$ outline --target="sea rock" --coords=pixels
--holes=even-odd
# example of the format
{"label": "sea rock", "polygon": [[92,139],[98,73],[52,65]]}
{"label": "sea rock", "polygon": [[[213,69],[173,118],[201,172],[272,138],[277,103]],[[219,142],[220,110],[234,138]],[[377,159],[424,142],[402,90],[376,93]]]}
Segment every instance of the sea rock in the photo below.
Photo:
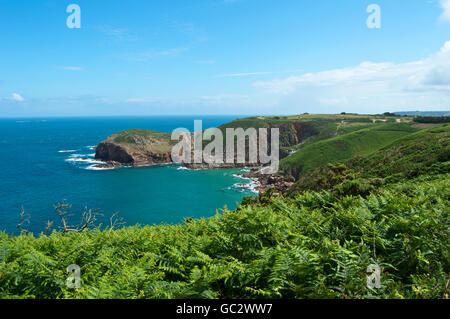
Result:
{"label": "sea rock", "polygon": [[261,173],[261,168],[253,168],[248,172],[242,175],[242,177],[252,179],[256,179],[260,185],[256,189],[260,192],[264,192],[272,188],[278,192],[283,193],[287,191],[289,187],[290,187],[294,184],[295,180],[292,176],[286,176],[278,174],[265,174]]}
{"label": "sea rock", "polygon": [[95,168],[104,169],[109,169],[122,167],[123,165],[122,163],[114,161],[106,161],[108,162],[97,164],[96,163],[93,167]]}
{"label": "sea rock", "polygon": [[172,141],[169,134],[146,130],[140,130],[134,129],[113,134],[97,146],[96,151],[95,159],[105,162],[109,165],[117,166],[117,163],[128,166],[147,166],[151,165],[172,163],[171,156]]}

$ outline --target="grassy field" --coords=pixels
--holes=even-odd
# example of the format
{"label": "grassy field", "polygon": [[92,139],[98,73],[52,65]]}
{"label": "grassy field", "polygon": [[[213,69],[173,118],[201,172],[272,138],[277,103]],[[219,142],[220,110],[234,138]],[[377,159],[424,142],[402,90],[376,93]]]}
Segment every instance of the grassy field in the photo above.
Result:
{"label": "grassy field", "polygon": [[396,140],[417,131],[410,124],[402,123],[390,123],[375,125],[371,127],[358,130],[311,144],[301,148],[295,153],[281,161],[280,166],[281,171],[285,174],[291,175],[297,178],[305,174],[315,168],[330,163],[337,163],[351,158],[357,155],[363,156],[372,153],[381,148],[390,144]]}
{"label": "grassy field", "polygon": [[155,131],[140,129],[132,129],[120,132],[114,134],[107,139],[119,144],[123,143],[130,144],[136,144],[134,137],[140,137],[152,139],[154,138],[166,141],[170,141],[170,134]]}
{"label": "grassy field", "polygon": [[450,125],[446,124],[438,127],[421,130],[403,137],[367,156],[357,156],[346,161],[334,165],[330,164],[319,167],[301,176],[290,189],[289,193],[293,193],[312,190],[332,190],[336,193],[345,194],[354,193],[352,187],[362,182],[367,192],[387,183],[398,182],[419,176],[450,173]]}
{"label": "grassy field", "polygon": [[[295,150],[317,142],[323,140],[359,130],[389,123],[397,123],[398,120],[402,123],[411,123],[413,118],[409,117],[374,115],[340,114],[336,115],[328,114],[301,114],[303,115],[283,116],[264,116],[239,119],[219,126],[219,128],[225,132],[225,128],[234,128],[241,127],[245,129],[250,128],[280,128],[280,145],[283,150]],[[298,123],[303,123],[307,125],[316,132],[303,140],[298,144],[292,144],[294,143],[287,137],[293,133],[292,126]]]}
{"label": "grassy field", "polygon": [[155,131],[140,129],[132,129],[116,133],[110,136],[105,141],[121,145],[125,149],[131,152],[135,151],[139,152],[143,150],[148,151],[164,153],[170,152],[173,146],[177,143],[171,140],[171,135],[169,134]]}

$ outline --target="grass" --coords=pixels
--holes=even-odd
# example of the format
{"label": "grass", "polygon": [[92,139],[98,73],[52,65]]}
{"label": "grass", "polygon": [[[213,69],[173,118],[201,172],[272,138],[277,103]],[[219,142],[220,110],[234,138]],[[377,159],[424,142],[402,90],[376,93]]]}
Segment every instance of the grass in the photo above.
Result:
{"label": "grass", "polygon": [[163,141],[170,141],[170,134],[155,131],[140,129],[131,129],[114,134],[107,140],[111,140],[119,144],[125,143],[126,144],[136,144],[134,137],[155,138],[159,139]]}
{"label": "grass", "polygon": [[[356,131],[364,128],[368,128],[380,125],[386,125],[379,120],[385,120],[391,124],[400,118],[402,122],[411,122],[412,118],[402,117],[388,117],[381,115],[367,115],[347,114],[343,115],[319,114],[301,114],[303,115],[283,116],[275,116],[253,117],[240,119],[218,126],[224,133],[227,128],[233,128],[242,127],[243,129],[252,128],[280,128],[280,145],[282,150],[290,150],[299,149],[311,144],[340,135]],[[299,123],[304,124],[302,131],[311,131],[299,144],[293,143],[291,136],[295,132],[291,126]],[[374,120],[379,121],[374,123]]]}
{"label": "grass", "polygon": [[381,148],[390,144],[394,141],[411,133],[417,130],[413,128],[408,124],[401,123],[389,124],[379,124],[371,127],[358,130],[335,137],[327,139],[308,145],[281,161],[280,166],[281,171],[285,174],[291,175],[297,178],[307,173],[317,167],[331,163],[337,163],[351,158],[357,155],[363,156],[372,153]]}
{"label": "grass", "polygon": [[366,156],[360,155],[338,164],[319,167],[301,176],[288,192],[292,193],[313,190],[333,189],[338,192],[348,192],[351,185],[363,179],[368,191],[382,184],[397,182],[423,175],[429,175],[450,173],[450,125],[446,124],[434,128],[417,131],[396,140],[390,144]]}

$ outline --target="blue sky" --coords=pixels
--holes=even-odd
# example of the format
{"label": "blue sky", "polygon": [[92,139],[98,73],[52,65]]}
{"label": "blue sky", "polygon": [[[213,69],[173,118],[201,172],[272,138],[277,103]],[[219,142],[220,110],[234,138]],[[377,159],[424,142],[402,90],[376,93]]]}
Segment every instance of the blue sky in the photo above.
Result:
{"label": "blue sky", "polygon": [[[450,0],[246,0],[107,0],[0,0],[0,117],[108,115],[209,114],[279,114],[356,112],[363,113],[408,110],[450,110],[450,41]],[[373,2],[381,7],[381,29],[369,29],[365,23],[369,15],[365,9]],[[81,29],[68,29],[66,8],[73,2],[81,7]]]}

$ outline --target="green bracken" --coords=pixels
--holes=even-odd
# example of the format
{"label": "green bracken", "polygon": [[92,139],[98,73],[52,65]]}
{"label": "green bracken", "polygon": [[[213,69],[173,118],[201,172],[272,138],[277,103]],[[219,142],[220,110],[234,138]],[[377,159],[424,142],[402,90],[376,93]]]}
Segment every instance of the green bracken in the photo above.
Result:
{"label": "green bracken", "polygon": [[[62,235],[57,233],[36,238],[31,235],[14,236],[0,233],[0,298],[257,298],[261,297],[280,298],[444,298],[449,277],[449,255],[448,242],[449,210],[448,175],[442,175],[430,181],[422,180],[394,184],[364,198],[360,196],[347,196],[339,198],[329,192],[307,192],[291,198],[273,196],[256,205],[242,205],[237,211],[224,211],[211,218],[192,221],[184,225],[145,227],[134,226],[112,231],[97,229],[80,233]],[[66,288],[66,266],[77,263],[81,268],[82,286],[78,289]],[[382,269],[380,290],[366,287],[366,267],[371,264],[378,264]]]}
{"label": "green bracken", "polygon": [[[214,217],[197,220],[188,219],[181,225],[135,226],[116,229],[100,228],[65,234],[54,231],[50,236],[26,234],[16,236],[0,232],[0,298],[448,298],[450,260],[449,239],[450,187],[449,126],[445,125],[419,131],[408,125],[388,124],[341,135],[350,145],[359,138],[370,143],[379,134],[381,142],[366,152],[358,148],[357,155],[366,154],[338,163],[325,165],[301,176],[289,193],[282,195],[269,191],[256,198],[245,198],[236,211],[220,210]],[[68,288],[66,267],[72,264],[81,266],[81,288]],[[367,267],[374,264],[381,268],[381,288],[370,288],[367,284]]]}

